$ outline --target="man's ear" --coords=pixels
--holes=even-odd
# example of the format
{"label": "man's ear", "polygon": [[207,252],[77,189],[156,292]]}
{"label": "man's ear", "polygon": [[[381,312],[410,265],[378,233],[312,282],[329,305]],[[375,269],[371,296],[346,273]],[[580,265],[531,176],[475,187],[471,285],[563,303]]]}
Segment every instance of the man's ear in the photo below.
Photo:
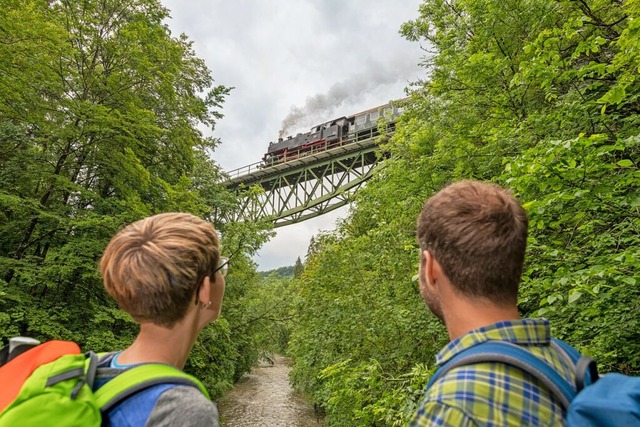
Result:
{"label": "man's ear", "polygon": [[209,276],[205,276],[201,285],[199,289],[198,298],[198,302],[202,304],[203,306],[207,306],[211,304],[211,284]]}
{"label": "man's ear", "polygon": [[435,286],[438,282],[441,277],[442,271],[440,264],[438,262],[433,256],[430,251],[424,249],[423,254],[423,278],[426,284],[431,287]]}
{"label": "man's ear", "polygon": [[422,284],[427,285],[430,279],[428,270],[429,266],[429,259],[430,255],[429,251],[425,249],[421,251],[420,258],[420,268],[419,272],[421,276],[421,280]]}

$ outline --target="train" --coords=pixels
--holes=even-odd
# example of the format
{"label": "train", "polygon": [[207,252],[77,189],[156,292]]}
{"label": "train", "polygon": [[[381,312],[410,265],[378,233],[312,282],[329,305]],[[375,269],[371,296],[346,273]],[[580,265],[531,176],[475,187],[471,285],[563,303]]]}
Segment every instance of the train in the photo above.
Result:
{"label": "train", "polygon": [[280,137],[276,142],[270,142],[268,149],[262,159],[264,167],[268,167],[327,150],[377,136],[378,123],[381,118],[386,121],[388,131],[392,131],[395,126],[395,121],[402,113],[404,109],[402,105],[404,100],[391,102],[347,117],[341,117],[313,126],[309,132],[298,134],[294,136],[289,136],[285,139]]}

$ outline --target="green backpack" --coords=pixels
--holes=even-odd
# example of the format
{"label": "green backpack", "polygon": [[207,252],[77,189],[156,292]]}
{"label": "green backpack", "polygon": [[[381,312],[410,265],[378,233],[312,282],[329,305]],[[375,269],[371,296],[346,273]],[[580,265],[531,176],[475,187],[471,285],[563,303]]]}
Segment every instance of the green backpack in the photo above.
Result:
{"label": "green backpack", "polygon": [[168,383],[182,384],[197,387],[208,398],[210,398],[204,386],[195,378],[172,366],[157,363],[141,364],[125,370],[93,392],[93,384],[100,371],[97,367],[99,356],[94,353],[81,354],[77,344],[64,341],[52,341],[36,346],[8,360],[3,365],[0,357],[0,426],[42,427],[47,425],[64,426],[101,426],[103,415],[131,395],[154,385]]}

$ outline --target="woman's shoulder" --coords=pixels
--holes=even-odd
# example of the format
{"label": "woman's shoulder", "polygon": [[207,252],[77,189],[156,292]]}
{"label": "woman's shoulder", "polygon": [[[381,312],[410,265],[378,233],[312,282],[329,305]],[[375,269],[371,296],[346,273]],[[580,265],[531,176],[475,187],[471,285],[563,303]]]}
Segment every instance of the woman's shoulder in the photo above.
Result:
{"label": "woman's shoulder", "polygon": [[177,385],[164,391],[159,397],[154,408],[151,413],[147,422],[147,425],[161,426],[165,425],[170,426],[180,425],[189,426],[219,426],[217,406],[201,393],[196,387],[180,385]]}

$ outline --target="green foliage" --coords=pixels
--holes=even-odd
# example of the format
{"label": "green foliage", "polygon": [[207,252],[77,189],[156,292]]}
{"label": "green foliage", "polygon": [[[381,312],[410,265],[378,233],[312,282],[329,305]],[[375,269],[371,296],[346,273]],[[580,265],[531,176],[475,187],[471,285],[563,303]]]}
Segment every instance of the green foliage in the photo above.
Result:
{"label": "green foliage", "polygon": [[[0,341],[20,334],[41,339],[71,339],[94,351],[110,351],[128,346],[138,332],[135,323],[105,294],[96,266],[108,240],[124,225],[145,216],[166,211],[188,211],[214,222],[235,206],[237,199],[220,184],[222,173],[209,156],[218,142],[203,135],[203,129],[213,130],[229,88],[214,85],[211,74],[185,35],[173,37],[165,23],[169,12],[155,0],[90,0],[86,1],[0,0],[0,217]],[[216,224],[228,255],[235,252],[223,318],[203,332],[186,367],[204,381],[214,397],[219,397],[250,367],[259,352],[253,329],[240,327],[247,317],[241,308],[254,298],[258,284],[254,266],[245,259],[270,236],[264,223],[245,224]]]}
{"label": "green foliage", "polygon": [[617,370],[638,373],[640,368],[637,352],[640,292],[636,285],[640,280],[637,264],[640,254],[640,168],[629,159],[640,158],[640,135],[609,144],[605,135],[591,135],[532,148],[514,162],[507,164],[506,175],[510,186],[529,200],[525,205],[530,215],[529,259],[536,262],[530,262],[524,275],[521,308],[527,312],[547,316],[554,320],[556,333],[599,361],[601,371]]}
{"label": "green foliage", "polygon": [[423,394],[424,386],[433,370],[427,369],[426,365],[415,365],[410,372],[393,377],[388,374],[377,360],[373,359],[369,361],[355,364],[352,360],[348,359],[324,369],[319,373],[319,379],[326,383],[327,405],[330,410],[332,424],[341,425],[379,425],[402,426],[406,425],[406,419],[412,415],[416,409],[415,401]]}
{"label": "green foliage", "polygon": [[392,155],[383,168],[357,196],[350,216],[333,232],[318,236],[312,241],[301,278],[296,281],[297,293],[290,351],[296,360],[291,380],[326,409],[328,425],[392,426],[406,423],[433,368],[434,355],[448,339],[443,328],[426,310],[411,279],[417,272],[415,221],[423,201],[448,183],[466,178],[497,182],[513,189],[530,214],[530,237],[519,307],[523,316],[549,316],[554,334],[597,358],[601,370],[640,374],[638,263],[640,259],[640,202],[638,76],[640,2],[569,1],[424,0],[418,18],[403,25],[402,34],[410,40],[421,41],[431,54],[423,61],[428,75],[413,85],[412,102],[396,128],[396,134],[384,147]]}
{"label": "green foliage", "polygon": [[294,267],[293,273],[293,277],[297,279],[299,279],[302,275],[304,271],[304,267],[300,257],[297,257]]}
{"label": "green foliage", "polygon": [[[448,340],[444,327],[427,311],[418,293],[415,219],[424,200],[450,182],[465,178],[498,182],[513,189],[530,214],[530,237],[519,307],[523,316],[548,316],[555,334],[598,359],[601,370],[640,374],[640,309],[638,264],[640,259],[640,105],[640,1],[570,0],[424,0],[417,18],[404,24],[401,31],[406,38],[421,42],[431,54],[424,59],[425,78],[413,84],[412,100],[385,149],[391,155],[379,173],[357,195],[351,214],[335,231],[312,238],[305,262],[260,276],[248,258],[273,234],[263,222],[217,224],[227,256],[233,254],[221,320],[204,330],[187,365],[218,398],[262,357],[285,350],[296,359],[290,380],[326,410],[328,425],[392,426],[406,424],[434,367],[434,355]],[[122,225],[152,213],[173,210],[189,211],[214,221],[235,207],[235,197],[221,188],[219,167],[207,157],[218,141],[202,136],[201,126],[213,128],[229,88],[214,85],[210,73],[185,36],[173,37],[162,22],[168,14],[155,0],[60,2],[33,0],[0,0],[0,225],[0,338],[17,335],[72,339],[96,351],[126,347],[136,334],[135,324],[106,296],[95,266],[108,239]]]}
{"label": "green foliage", "polygon": [[[429,358],[445,341],[442,326],[437,324],[434,318],[427,315],[418,293],[417,283],[410,278],[417,272],[414,247],[411,235],[396,235],[387,227],[372,229],[370,234],[356,237],[341,238],[332,234],[316,237],[317,253],[308,259],[302,277],[297,283],[297,299],[295,303],[295,320],[289,350],[296,360],[291,379],[297,387],[312,395],[325,409],[331,423],[337,425],[369,425],[386,423],[399,425],[415,406],[415,399],[407,399],[405,393],[410,386],[412,393],[420,389],[411,376],[402,375],[414,369],[411,361],[417,358],[430,362]],[[401,406],[389,406],[391,401]]]}
{"label": "green foliage", "polygon": [[294,276],[294,266],[286,266],[275,269],[267,271],[261,271],[260,276],[264,279],[270,276],[273,276],[281,278],[290,278]]}

